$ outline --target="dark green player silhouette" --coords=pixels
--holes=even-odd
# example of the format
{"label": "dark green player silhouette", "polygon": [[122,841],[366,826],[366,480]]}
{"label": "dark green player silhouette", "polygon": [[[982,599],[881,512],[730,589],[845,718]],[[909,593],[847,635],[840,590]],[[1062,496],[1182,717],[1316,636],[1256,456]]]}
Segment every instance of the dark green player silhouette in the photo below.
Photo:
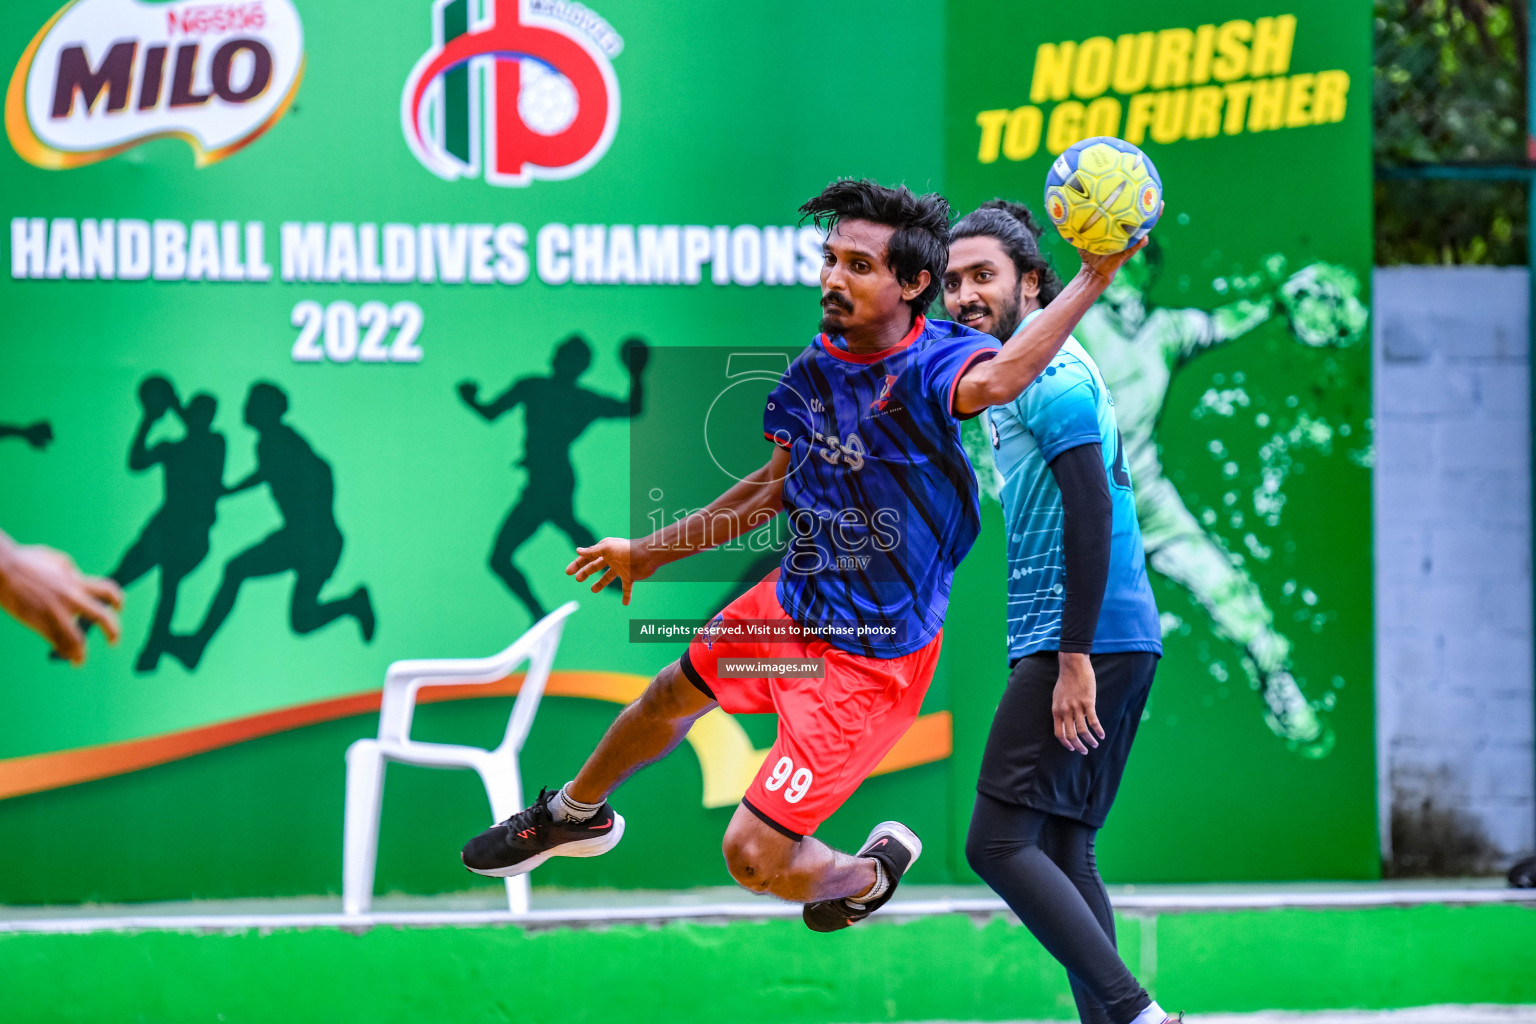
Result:
{"label": "dark green player silhouette", "polygon": [[592,349],[580,335],[573,335],[555,349],[550,375],[519,378],[489,404],[478,401],[479,384],[466,380],[456,389],[466,404],[490,423],[521,404],[525,417],[524,456],[519,462],[529,473],[522,494],[499,529],[488,565],[522,603],[536,622],[546,612],[512,559],[516,551],[545,523],[553,523],[577,546],[594,545],[597,536],[574,516],[573,499],[576,482],[569,448],[594,420],[630,418],[643,411],[642,374],[648,358],[648,347],[639,337],[624,341],[619,353],[630,374],[630,393],[627,402],[578,387],[577,381],[592,363]]}
{"label": "dark green player silhouette", "polygon": [[[124,589],[156,567],[160,568],[158,602],[148,638],[134,668],[139,672],[153,671],[172,640],[171,627],[180,583],[209,555],[209,534],[216,520],[216,505],[223,492],[223,473],[226,451],[225,437],[211,429],[217,407],[214,397],[199,392],[183,407],[172,384],[163,377],[149,377],[140,385],[139,398],[143,413],[129,451],[128,468],[137,474],[161,465],[164,479],[164,500],[110,576]],[[184,438],[148,447],[147,440],[153,425],[168,411],[175,411],[185,427]]]}
{"label": "dark green player silhouette", "polygon": [[356,618],[365,641],[372,641],[376,622],[367,587],[361,585],[345,598],[322,603],[319,593],[338,565],[344,541],[334,517],[334,481],[331,468],[295,430],[282,421],[288,407],[287,395],[273,384],[262,382],[252,385],[245,406],[244,421],[257,432],[257,468],[243,480],[223,492],[230,496],[266,483],[284,521],[280,528],[228,562],[218,591],[200,628],[191,636],[174,637],[166,649],[191,670],[196,667],[211,640],[231,612],[241,585],[248,579],[293,571],[295,576],[290,608],[290,625],[296,634],[308,634],[345,615]]}
{"label": "dark green player silhouette", "polygon": [[38,421],[26,426],[17,426],[5,424],[0,424],[0,440],[10,437],[17,437],[22,439],[34,449],[43,450],[53,439],[53,434],[51,426],[47,421]]}

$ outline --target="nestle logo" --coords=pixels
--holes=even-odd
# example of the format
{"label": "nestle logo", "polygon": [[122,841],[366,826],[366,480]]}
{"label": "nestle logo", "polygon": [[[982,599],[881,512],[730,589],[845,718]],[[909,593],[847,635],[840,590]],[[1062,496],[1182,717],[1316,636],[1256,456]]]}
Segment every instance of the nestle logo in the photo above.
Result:
{"label": "nestle logo", "polygon": [[170,34],[196,35],[211,32],[220,33],[234,31],[259,30],[265,27],[266,17],[262,2],[243,4],[203,4],[186,6],[178,10],[174,8],[167,12],[167,27]]}

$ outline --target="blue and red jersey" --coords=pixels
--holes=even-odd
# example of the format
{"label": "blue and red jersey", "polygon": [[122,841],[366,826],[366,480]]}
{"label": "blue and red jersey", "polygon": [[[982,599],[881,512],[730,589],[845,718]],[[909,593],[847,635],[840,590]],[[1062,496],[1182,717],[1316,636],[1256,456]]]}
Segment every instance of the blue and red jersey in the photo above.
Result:
{"label": "blue and red jersey", "polygon": [[839,648],[869,657],[894,659],[922,648],[939,633],[945,616],[954,569],[971,547],[979,530],[978,485],[962,445],[953,404],[956,386],[967,369],[999,351],[995,339],[957,324],[918,317],[910,332],[892,347],[868,354],[849,353],[841,339],[820,335],[793,361],[769,397],[764,418],[765,435],[790,453],[790,469],[782,491],[791,534],[778,581],[777,599],[792,619],[806,627],[832,625],[822,637]]}

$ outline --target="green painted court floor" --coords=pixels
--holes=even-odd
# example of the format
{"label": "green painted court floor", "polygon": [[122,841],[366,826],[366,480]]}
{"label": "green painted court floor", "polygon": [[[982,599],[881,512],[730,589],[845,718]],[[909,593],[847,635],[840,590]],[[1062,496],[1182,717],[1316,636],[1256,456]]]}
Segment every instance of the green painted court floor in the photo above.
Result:
{"label": "green painted court floor", "polygon": [[[723,891],[629,894],[535,892],[533,916],[515,921],[495,906],[494,890],[423,901],[406,896],[382,899],[370,918],[342,918],[338,899],[62,908],[11,908],[0,916],[0,1017],[7,1024],[96,1024],[109,1021],[306,1024],[358,1020],[371,1024],[690,1023],[809,1024],[914,1021],[1067,1021],[1075,1016],[1063,971],[1015,919],[980,891],[917,890],[865,924],[829,936],[808,932],[794,907]],[[1486,885],[1451,888],[1374,886],[1164,887],[1116,892],[1118,945],[1128,965],[1166,1008],[1190,1010],[1188,1022],[1214,1024],[1536,1024],[1536,892],[1511,892]],[[1338,1015],[1342,1010],[1408,1010],[1394,1016]],[[571,1000],[571,991],[601,991],[601,1001]],[[1277,1009],[1309,1012],[1299,1017],[1263,1015]]]}

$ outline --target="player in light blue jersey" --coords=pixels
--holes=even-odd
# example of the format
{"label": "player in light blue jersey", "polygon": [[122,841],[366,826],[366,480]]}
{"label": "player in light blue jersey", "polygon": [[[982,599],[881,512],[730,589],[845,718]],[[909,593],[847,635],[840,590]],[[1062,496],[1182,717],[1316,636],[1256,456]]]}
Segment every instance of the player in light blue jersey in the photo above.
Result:
{"label": "player in light blue jersey", "polygon": [[[990,411],[989,424],[996,466],[1003,480],[1000,495],[1008,520],[1008,639],[1010,662],[1041,652],[1097,653],[1146,652],[1161,654],[1160,620],[1149,586],[1131,482],[1119,436],[1113,399],[1091,357],[1075,339],[1069,338],[1043,375],[1018,400]],[[1086,470],[1100,469],[1108,485],[1110,524],[1107,573],[1097,623],[1084,622],[1074,635],[1064,620],[1069,582],[1063,557],[1066,525],[1060,459],[1085,459],[1097,455],[1101,465],[1086,464]],[[1041,313],[1038,308],[1024,317],[1025,323]]]}
{"label": "player in light blue jersey", "polygon": [[[1084,1024],[1160,1024],[1169,1018],[1129,972],[1115,950],[1112,911],[1093,857],[1094,840],[1114,799],[1161,652],[1160,618],[1150,589],[1130,476],[1122,452],[1112,396],[1088,353],[1071,337],[1018,398],[987,410],[986,425],[998,474],[1007,533],[1009,679],[984,754],[966,855],[975,871],[997,891],[1050,952],[1064,964]],[[1038,231],[1026,207],[994,199],[954,225],[944,285],[945,306],[956,321],[1009,344],[1061,290],[1061,284],[1038,250]]]}

